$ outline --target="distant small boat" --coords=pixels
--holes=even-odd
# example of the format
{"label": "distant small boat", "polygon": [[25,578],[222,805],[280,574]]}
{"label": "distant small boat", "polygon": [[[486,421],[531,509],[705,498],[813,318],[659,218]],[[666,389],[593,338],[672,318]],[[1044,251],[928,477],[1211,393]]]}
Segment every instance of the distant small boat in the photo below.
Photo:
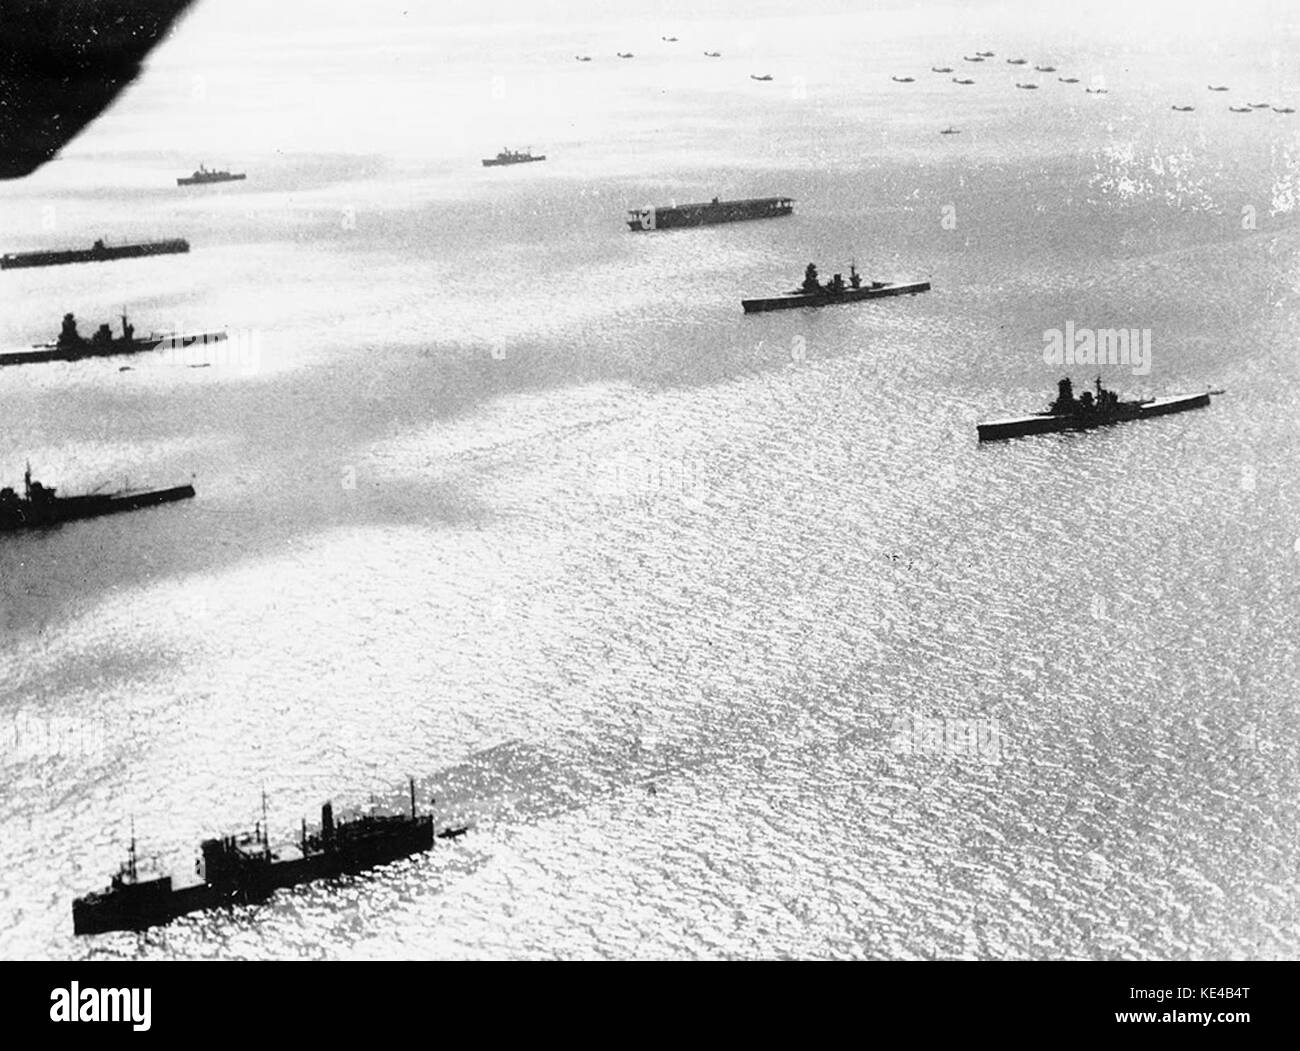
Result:
{"label": "distant small boat", "polygon": [[984,61],[983,57],[977,56],[963,56],[963,60],[970,62],[982,62]]}
{"label": "distant small boat", "polygon": [[995,57],[995,53],[992,51],[980,51],[975,53],[982,58]]}
{"label": "distant small boat", "polygon": [[1230,89],[1226,86],[1222,86],[1208,85],[1208,90],[1212,91],[1221,92],[1225,92]]}
{"label": "distant small boat", "polygon": [[530,149],[521,151],[515,151],[505,148],[494,158],[483,158],[481,164],[486,167],[501,166],[542,161],[546,160],[545,155],[533,155]]}
{"label": "distant small boat", "polygon": [[710,57],[714,58],[721,57],[721,53],[714,51],[706,51],[704,53],[705,57]]}
{"label": "distant small boat", "polygon": [[1021,83],[1017,82],[1015,86],[1020,89],[1037,89],[1038,85],[1034,83]]}
{"label": "distant small boat", "polygon": [[1108,94],[1108,89],[1102,88],[1086,88],[1085,91],[1090,94]]}
{"label": "distant small boat", "polygon": [[932,71],[938,73],[949,73],[953,72],[952,67],[948,67],[932,67]]}
{"label": "distant small boat", "polygon": [[665,42],[677,42],[678,38],[674,36],[662,36],[661,39]]}
{"label": "distant small boat", "polygon": [[1250,106],[1230,106],[1228,111],[1238,113],[1249,113],[1253,112]]}
{"label": "distant small boat", "polygon": [[634,53],[630,53],[618,52],[617,55],[620,59],[626,59],[635,58]]}
{"label": "distant small boat", "polygon": [[1249,103],[1250,108],[1256,109],[1260,109],[1269,108],[1269,104],[1266,102],[1259,102],[1255,103]]}
{"label": "distant small boat", "polygon": [[914,77],[902,77],[894,76],[890,78],[895,82],[902,83],[909,83],[914,82]]}
{"label": "distant small boat", "polygon": [[1036,65],[1034,70],[1041,72],[1052,72],[1056,71],[1056,67],[1048,65],[1049,66],[1040,66]]}
{"label": "distant small boat", "polygon": [[1057,80],[1062,83],[1074,84],[1079,82],[1079,78],[1073,77],[1062,77]]}
{"label": "distant small boat", "polygon": [[770,74],[758,75],[751,74],[749,79],[756,81],[765,82],[770,81],[774,78]]}
{"label": "distant small boat", "polygon": [[1022,58],[1010,58],[1005,61],[1009,64],[1018,65],[1022,65],[1026,64],[1026,60]]}
{"label": "distant small boat", "polygon": [[575,59],[580,62],[591,62],[591,57],[589,56],[575,55]]}
{"label": "distant small boat", "polygon": [[1272,107],[1274,112],[1282,114],[1290,114],[1295,112],[1295,109],[1291,107]]}
{"label": "distant small boat", "polygon": [[974,79],[966,78],[954,78],[951,79],[953,83],[964,85],[970,85],[975,83]]}
{"label": "distant small boat", "polygon": [[233,181],[241,181],[246,179],[246,173],[236,173],[226,170],[208,170],[203,164],[189,177],[177,177],[177,186],[197,185]]}
{"label": "distant small boat", "polygon": [[948,135],[961,134],[960,130],[950,126],[949,127],[941,130],[940,133],[942,135]]}
{"label": "distant small boat", "polygon": [[1190,112],[1194,110],[1194,107],[1189,105],[1185,106],[1173,105],[1172,110],[1180,112]]}

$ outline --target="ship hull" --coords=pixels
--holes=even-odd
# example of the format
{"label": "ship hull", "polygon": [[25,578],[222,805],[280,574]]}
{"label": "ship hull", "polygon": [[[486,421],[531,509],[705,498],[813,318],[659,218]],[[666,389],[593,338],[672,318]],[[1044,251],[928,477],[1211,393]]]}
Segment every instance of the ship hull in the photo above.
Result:
{"label": "ship hull", "polygon": [[188,242],[182,239],[77,250],[8,254],[0,257],[0,269],[9,269],[60,265],[74,263],[108,261],[168,254],[188,253],[190,249]]}
{"label": "ship hull", "polygon": [[627,225],[634,232],[680,228],[781,217],[791,215],[793,202],[790,198],[763,198],[758,199],[692,204],[660,208],[656,207],[632,211]]}
{"label": "ship hull", "polygon": [[915,294],[930,291],[930,283],[926,281],[891,284],[884,284],[879,287],[846,288],[843,292],[826,292],[811,294],[793,293],[777,297],[741,300],[744,313],[752,313],[790,309],[826,306],[894,296]]}
{"label": "ship hull", "polygon": [[57,497],[50,503],[34,506],[27,504],[14,508],[0,508],[0,532],[51,527],[65,522],[117,514],[195,497],[196,493],[191,484],[171,488],[110,495],[90,495],[67,497]]}
{"label": "ship hull", "polygon": [[91,342],[75,346],[44,345],[28,350],[0,354],[0,367],[49,362],[70,362],[90,358],[130,355],[155,350],[183,348],[193,345],[219,342],[227,339],[227,334],[222,331],[140,339],[128,341],[116,340],[108,346],[97,346]]}
{"label": "ship hull", "polygon": [[544,161],[546,160],[546,155],[541,156],[506,159],[495,158],[489,159],[482,159],[482,165],[485,167],[504,166]]}
{"label": "ship hull", "polygon": [[1120,403],[1119,411],[1105,416],[1067,415],[1040,413],[977,424],[978,441],[1002,440],[1039,434],[1083,430],[1172,414],[1210,406],[1210,394],[1204,393],[1154,399],[1144,403]]}
{"label": "ship hull", "polygon": [[177,186],[202,185],[246,180],[246,172],[215,177],[177,177]]}
{"label": "ship hull", "polygon": [[239,878],[218,884],[205,883],[171,889],[169,880],[156,892],[143,894],[110,892],[76,899],[72,905],[74,933],[79,935],[121,930],[141,930],[169,922],[185,914],[220,907],[264,901],[277,890],[321,880],[353,875],[432,849],[435,837],[431,815],[412,819],[404,828],[381,837],[367,837],[358,841],[343,840],[322,851],[277,858],[242,873]]}

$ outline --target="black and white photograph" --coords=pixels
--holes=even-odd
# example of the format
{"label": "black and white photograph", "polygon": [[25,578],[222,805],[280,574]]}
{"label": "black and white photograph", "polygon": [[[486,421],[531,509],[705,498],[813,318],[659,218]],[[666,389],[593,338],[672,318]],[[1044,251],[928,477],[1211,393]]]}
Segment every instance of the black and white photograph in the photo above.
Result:
{"label": "black and white photograph", "polygon": [[[0,18],[0,959],[49,962],[316,961],[1290,961],[1300,955],[1300,12],[1282,1],[1022,0],[499,0],[487,5],[401,0],[5,0]],[[1118,1010],[1183,1012],[1227,1026],[1250,1001],[1132,995]],[[82,1021],[94,990],[67,989],[39,1010]]]}

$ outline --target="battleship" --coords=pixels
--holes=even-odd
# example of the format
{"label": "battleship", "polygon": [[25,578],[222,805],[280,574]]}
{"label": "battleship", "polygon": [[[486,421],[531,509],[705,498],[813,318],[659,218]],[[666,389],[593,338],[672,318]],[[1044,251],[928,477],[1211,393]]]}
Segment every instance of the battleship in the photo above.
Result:
{"label": "battleship", "polygon": [[51,250],[20,253],[8,253],[0,256],[0,269],[49,266],[73,263],[106,261],[166,254],[186,253],[190,251],[189,242],[183,239],[172,239],[150,242],[109,246],[102,239],[95,241],[90,249]]}
{"label": "battleship", "polygon": [[1037,434],[1090,429],[1095,427],[1171,414],[1209,406],[1211,394],[1221,391],[1124,401],[1114,392],[1103,388],[1099,376],[1096,381],[1096,395],[1086,390],[1076,398],[1070,378],[1064,378],[1058,382],[1058,396],[1046,411],[977,424],[978,441],[1006,439]]}
{"label": "battleship", "polygon": [[[138,870],[134,832],[128,856],[105,890],[93,892],[72,901],[73,933],[83,935],[118,930],[140,930],[169,922],[184,914],[218,907],[263,902],[279,889],[314,881],[355,874],[432,849],[435,837],[432,815],[417,813],[413,778],[410,783],[410,815],[363,815],[351,820],[335,820],[330,801],[322,805],[320,830],[309,834],[304,820],[299,842],[272,850],[267,832],[263,799],[263,819],[252,832],[203,840],[195,867],[198,882],[176,885],[168,874],[143,879]],[[452,839],[467,831],[464,827],[438,831],[437,838]]]}
{"label": "battleship", "polygon": [[121,337],[114,337],[108,324],[104,324],[88,339],[80,335],[74,315],[70,313],[64,315],[60,334],[56,342],[36,345],[32,350],[0,353],[0,367],[59,361],[75,361],[87,358],[127,355],[157,349],[171,349],[222,341],[228,337],[224,331],[183,334],[177,333],[151,333],[148,337],[137,338],[133,327],[125,314],[121,315],[123,333]]}
{"label": "battleship", "polygon": [[721,201],[716,197],[709,202],[629,210],[628,227],[634,231],[645,231],[787,216],[792,213],[793,198],[782,196]]}
{"label": "battleship", "polygon": [[232,181],[246,180],[246,173],[233,173],[227,170],[208,170],[202,165],[188,177],[177,177],[177,186],[199,185]]}
{"label": "battleship", "polygon": [[109,494],[95,493],[66,497],[56,496],[56,489],[32,480],[30,463],[24,475],[25,493],[20,498],[11,487],[0,488],[0,531],[14,531],[24,529],[43,529],[66,522],[129,511],[195,497],[193,485],[151,490],[124,490]]}
{"label": "battleship", "polygon": [[482,165],[486,167],[518,164],[547,160],[545,155],[532,155],[531,150],[514,151],[505,148],[494,158],[482,158]]}
{"label": "battleship", "polygon": [[804,281],[799,288],[775,297],[741,300],[744,313],[751,313],[805,307],[814,307],[930,291],[929,281],[887,283],[878,281],[864,283],[852,264],[847,284],[839,273],[826,283],[819,282],[815,264],[810,263],[806,269]]}

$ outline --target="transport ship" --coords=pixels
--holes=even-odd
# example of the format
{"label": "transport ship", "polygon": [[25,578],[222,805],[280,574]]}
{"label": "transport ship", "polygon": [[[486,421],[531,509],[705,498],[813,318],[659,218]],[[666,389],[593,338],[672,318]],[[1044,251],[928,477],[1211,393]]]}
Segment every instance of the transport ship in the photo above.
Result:
{"label": "transport ship", "polygon": [[633,231],[664,229],[716,224],[737,221],[780,217],[792,214],[793,197],[770,197],[720,201],[716,196],[710,202],[629,210],[628,226]]}
{"label": "transport ship", "polygon": [[152,333],[147,337],[137,338],[133,327],[125,314],[121,315],[123,333],[121,337],[114,337],[108,324],[104,324],[88,339],[78,333],[74,314],[64,314],[60,335],[56,342],[36,345],[31,350],[0,353],[0,366],[9,366],[57,361],[77,361],[85,358],[127,355],[151,350],[186,347],[194,344],[219,342],[228,338],[225,331],[217,331],[184,334],[178,333]]}
{"label": "transport ship", "polygon": [[1036,434],[1088,429],[1133,420],[1140,420],[1210,406],[1210,395],[1221,391],[1124,401],[1115,392],[1104,389],[1099,376],[1096,381],[1096,396],[1089,390],[1076,398],[1070,378],[1064,378],[1058,382],[1058,396],[1046,411],[977,424],[978,441],[1007,439]]}
{"label": "transport ship", "polygon": [[[413,778],[410,783],[410,815],[363,815],[351,820],[335,820],[330,801],[322,805],[320,830],[309,834],[304,820],[300,840],[293,846],[272,850],[267,836],[265,814],[253,832],[203,840],[195,869],[199,881],[178,886],[168,874],[142,879],[137,867],[134,833],[127,859],[106,889],[73,900],[72,909],[74,934],[82,935],[117,930],[139,930],[168,922],[184,914],[227,905],[256,903],[266,900],[275,890],[313,881],[354,874],[432,849],[435,837],[432,814],[417,814]],[[437,838],[452,838],[465,832],[464,827],[437,832]]]}
{"label": "transport ship", "polygon": [[177,186],[199,185],[232,181],[246,180],[246,173],[236,173],[226,170],[208,170],[202,164],[190,177],[177,177]]}
{"label": "transport ship", "polygon": [[191,245],[184,239],[168,239],[159,241],[109,246],[102,240],[96,240],[90,249],[51,250],[20,253],[10,253],[0,256],[0,269],[49,266],[73,263],[106,261],[166,254],[188,253]]}
{"label": "transport ship", "polygon": [[864,283],[853,265],[850,266],[850,276],[847,284],[839,273],[826,283],[819,282],[815,264],[810,263],[806,269],[804,282],[799,288],[775,297],[741,300],[744,313],[751,313],[805,307],[814,307],[930,291],[929,281],[899,282],[891,283],[876,281]]}
{"label": "transport ship", "polygon": [[67,497],[56,496],[56,489],[32,480],[29,464],[24,475],[24,495],[20,498],[11,487],[0,488],[0,531],[46,528],[64,522],[95,517],[139,509],[194,497],[195,491],[192,485],[152,490],[124,490],[109,494],[94,493]]}

